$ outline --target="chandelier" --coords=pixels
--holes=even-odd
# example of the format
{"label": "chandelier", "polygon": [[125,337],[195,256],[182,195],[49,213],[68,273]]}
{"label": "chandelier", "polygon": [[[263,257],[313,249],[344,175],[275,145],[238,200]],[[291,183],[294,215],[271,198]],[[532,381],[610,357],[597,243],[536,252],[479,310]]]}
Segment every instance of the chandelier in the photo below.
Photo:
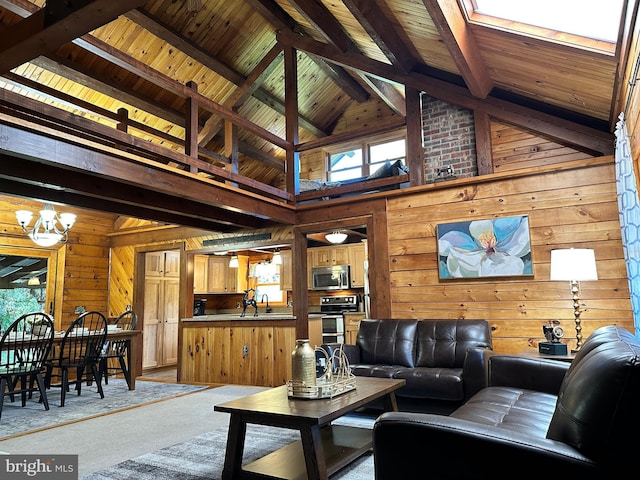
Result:
{"label": "chandelier", "polygon": [[[27,233],[33,242],[42,247],[50,247],[60,242],[65,243],[68,239],[68,231],[73,225],[76,219],[76,215],[71,213],[62,213],[59,216],[50,203],[45,203],[43,209],[39,211],[40,216],[36,221],[32,229],[27,228],[33,217],[33,212],[26,210],[20,210],[16,211],[16,217],[19,224],[25,233]],[[61,228],[57,227],[60,223]]]}

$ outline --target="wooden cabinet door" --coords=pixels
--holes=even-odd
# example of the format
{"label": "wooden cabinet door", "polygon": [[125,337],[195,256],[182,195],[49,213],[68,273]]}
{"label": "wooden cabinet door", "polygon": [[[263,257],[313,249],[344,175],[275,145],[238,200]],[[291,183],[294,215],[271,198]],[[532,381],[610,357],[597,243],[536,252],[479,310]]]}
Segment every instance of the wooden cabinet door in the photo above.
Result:
{"label": "wooden cabinet door", "polygon": [[162,276],[164,269],[164,252],[157,251],[159,252],[149,252],[145,254],[145,277],[154,276]]}
{"label": "wooden cabinet door", "polygon": [[364,277],[365,275],[364,263],[366,259],[366,252],[364,244],[353,244],[349,246],[349,260],[351,280],[351,288],[359,288],[364,287],[365,281]]}
{"label": "wooden cabinet door", "polygon": [[162,347],[162,365],[176,364],[178,359],[178,337],[179,315],[180,284],[179,279],[170,278],[163,281],[164,285],[164,298],[162,306],[163,310]]}
{"label": "wooden cabinet door", "polygon": [[292,253],[290,249],[285,251],[281,251],[281,256],[282,262],[280,266],[280,289],[283,291],[292,291]]}
{"label": "wooden cabinet door", "polygon": [[349,249],[347,245],[343,246],[338,246],[333,248],[332,257],[332,265],[349,265]]}
{"label": "wooden cabinet door", "polygon": [[208,272],[207,285],[208,283],[207,291],[210,293],[226,293],[227,289],[228,273],[229,268],[228,265],[229,259],[226,257],[209,257],[208,262]]}
{"label": "wooden cabinet door", "polygon": [[179,278],[180,274],[180,251],[164,251],[164,275],[162,276],[168,277]]}
{"label": "wooden cabinet door", "polygon": [[208,283],[207,285],[208,271],[208,256],[204,255],[194,255],[194,274],[193,272],[194,280],[194,293],[207,293]]}
{"label": "wooden cabinet door", "polygon": [[159,251],[145,253],[145,274],[144,301],[143,336],[143,368],[149,368],[177,364],[180,285],[180,251]]}
{"label": "wooden cabinet door", "polygon": [[145,278],[144,295],[143,342],[143,368],[151,368],[159,365],[159,350],[158,339],[161,338],[162,318],[162,313],[161,309],[162,301],[162,278]]}
{"label": "wooden cabinet door", "polygon": [[359,312],[357,313],[344,313],[345,331],[345,343],[353,345],[356,343],[356,340],[360,322],[365,317],[364,313]]}

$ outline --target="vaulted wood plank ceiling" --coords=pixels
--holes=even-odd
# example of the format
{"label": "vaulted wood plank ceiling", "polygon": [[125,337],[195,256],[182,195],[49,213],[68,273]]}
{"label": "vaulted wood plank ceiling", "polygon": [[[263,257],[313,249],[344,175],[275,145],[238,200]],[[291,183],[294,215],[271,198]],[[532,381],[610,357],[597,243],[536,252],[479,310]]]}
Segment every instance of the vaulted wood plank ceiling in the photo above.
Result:
{"label": "vaulted wood plank ceiling", "polygon": [[[616,44],[584,40],[581,47],[555,37],[526,36],[513,29],[492,27],[475,21],[467,0],[233,0],[93,0],[74,3],[75,12],[67,12],[68,2],[38,0],[0,0],[0,88],[41,101],[115,128],[118,109],[127,108],[131,135],[183,153],[188,103],[184,89],[194,84],[198,94],[215,107],[197,111],[199,158],[268,184],[283,187],[286,145],[284,48],[294,47],[298,63],[298,99],[299,144],[394,119],[402,120],[406,114],[405,85],[431,96],[468,108],[483,110],[501,120],[525,127],[536,124],[544,134],[556,135],[561,124],[567,143],[574,142],[601,154],[623,103],[621,79],[630,31],[635,21],[637,0],[624,3],[623,28]],[[238,137],[239,160],[234,167],[230,146],[225,144],[225,118],[243,118]],[[358,124],[343,121],[358,110]]]}

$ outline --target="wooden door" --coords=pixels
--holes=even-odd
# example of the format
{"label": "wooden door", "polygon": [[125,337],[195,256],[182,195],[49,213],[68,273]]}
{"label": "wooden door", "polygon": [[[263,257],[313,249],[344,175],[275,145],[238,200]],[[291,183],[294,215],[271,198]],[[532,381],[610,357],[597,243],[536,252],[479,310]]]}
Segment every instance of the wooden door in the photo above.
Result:
{"label": "wooden door", "polygon": [[163,282],[160,277],[151,277],[145,279],[144,288],[143,350],[143,357],[142,368],[152,368],[159,365],[159,349],[158,340],[162,334],[162,313],[161,309],[162,303],[162,286]]}
{"label": "wooden door", "polygon": [[180,251],[158,251],[145,253],[145,260],[143,350],[143,368],[151,368],[177,364],[178,354],[178,340],[180,272]]}
{"label": "wooden door", "polygon": [[162,365],[169,365],[176,364],[178,359],[178,336],[179,314],[179,304],[180,284],[179,279],[173,278],[163,280],[164,286],[164,290],[163,294],[164,300],[162,305],[163,309],[163,319],[164,321],[162,335],[162,349],[161,356]]}

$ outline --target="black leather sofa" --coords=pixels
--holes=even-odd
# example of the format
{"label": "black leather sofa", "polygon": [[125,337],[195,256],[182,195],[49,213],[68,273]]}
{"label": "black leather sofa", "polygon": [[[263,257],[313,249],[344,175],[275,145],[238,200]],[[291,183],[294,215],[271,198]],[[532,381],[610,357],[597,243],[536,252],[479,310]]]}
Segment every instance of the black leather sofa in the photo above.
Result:
{"label": "black leather sofa", "polygon": [[[353,375],[405,379],[406,385],[395,392],[400,410],[412,411],[447,413],[452,411],[478,390],[486,385],[484,351],[493,349],[489,324],[483,320],[413,319],[363,319],[360,324],[355,345],[345,344],[343,348]],[[373,404],[373,408],[382,406]]]}
{"label": "black leather sofa", "polygon": [[479,391],[449,416],[401,412],[388,412],[379,416],[374,425],[373,445],[376,480],[421,477],[425,475],[439,479],[509,479],[527,477],[596,479],[615,478],[637,470],[637,443],[634,439],[640,422],[640,341],[629,332],[616,326],[605,326],[595,331],[586,341],[571,363],[508,355],[491,355],[488,359],[488,386]]}

